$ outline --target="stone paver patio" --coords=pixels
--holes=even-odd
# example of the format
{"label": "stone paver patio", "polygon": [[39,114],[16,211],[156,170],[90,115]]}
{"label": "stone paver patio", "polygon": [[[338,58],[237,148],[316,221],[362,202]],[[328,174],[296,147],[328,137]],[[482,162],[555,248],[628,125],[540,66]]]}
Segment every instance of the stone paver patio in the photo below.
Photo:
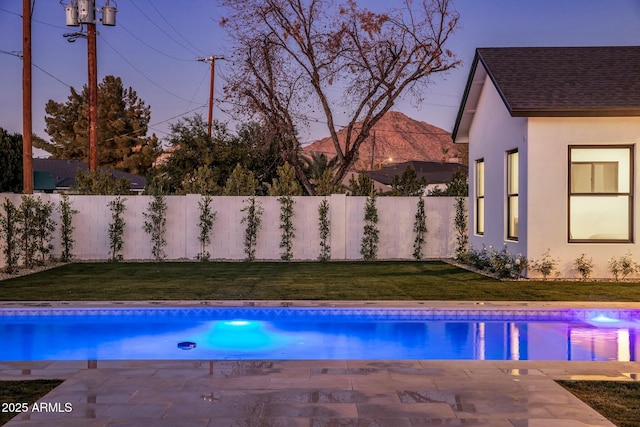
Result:
{"label": "stone paver patio", "polygon": [[640,366],[633,362],[439,361],[101,361],[95,362],[60,361],[56,362],[18,362],[0,363],[0,379],[60,378],[66,381],[39,401],[50,403],[42,412],[21,413],[6,425],[11,427],[28,426],[259,426],[263,427],[336,426],[372,427],[436,426],[449,425],[508,427],[545,427],[614,426],[609,421],[558,385],[553,379],[609,379],[634,381],[640,373]]}

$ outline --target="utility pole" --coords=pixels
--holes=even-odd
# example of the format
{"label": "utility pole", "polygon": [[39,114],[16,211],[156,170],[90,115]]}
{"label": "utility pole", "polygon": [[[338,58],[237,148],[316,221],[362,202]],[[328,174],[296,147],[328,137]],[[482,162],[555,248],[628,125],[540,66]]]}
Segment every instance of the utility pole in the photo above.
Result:
{"label": "utility pole", "polygon": [[97,170],[97,83],[97,60],[96,37],[96,27],[94,23],[89,23],[87,26],[87,32],[88,72],[89,112],[89,126],[88,130],[89,146],[89,171],[93,172]]}
{"label": "utility pole", "polygon": [[376,138],[376,134],[375,129],[372,133],[372,144],[371,163],[371,170],[375,170],[375,152]]}
{"label": "utility pole", "polygon": [[86,34],[79,32],[64,35],[70,42],[74,42],[77,37],[87,37],[88,71],[88,80],[87,84],[89,97],[89,114],[88,137],[89,141],[88,154],[89,171],[96,171],[98,167],[97,144],[97,59],[96,32],[96,12],[102,12],[102,25],[109,26],[115,26],[117,9],[109,4],[109,0],[106,0],[105,6],[101,9],[96,9],[95,0],[70,0],[70,4],[65,7],[67,26],[79,26],[84,23],[87,27]]}
{"label": "utility pole", "polygon": [[211,140],[212,134],[213,107],[214,101],[214,90],[215,68],[215,60],[222,60],[226,59],[222,56],[217,56],[213,55],[206,58],[197,58],[197,61],[202,62],[209,62],[211,65],[210,88],[209,101],[208,126],[208,136]]}
{"label": "utility pole", "polygon": [[23,73],[22,77],[23,101],[23,194],[33,194],[33,188],[32,151],[32,60],[31,37],[31,0],[23,0]]}

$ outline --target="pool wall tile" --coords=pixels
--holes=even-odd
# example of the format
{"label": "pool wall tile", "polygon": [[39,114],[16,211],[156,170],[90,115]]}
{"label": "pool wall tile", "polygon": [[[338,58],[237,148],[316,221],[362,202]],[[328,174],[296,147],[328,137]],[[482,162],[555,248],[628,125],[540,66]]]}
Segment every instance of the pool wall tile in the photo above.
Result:
{"label": "pool wall tile", "polygon": [[235,319],[240,318],[257,319],[295,319],[337,317],[357,321],[382,320],[412,320],[417,321],[432,320],[523,321],[534,320],[543,321],[589,321],[595,318],[632,321],[640,321],[640,310],[616,309],[525,309],[518,310],[493,308],[485,309],[426,309],[350,308],[263,308],[258,307],[244,308],[209,307],[203,308],[119,308],[0,308],[0,318],[42,316],[55,317],[78,316],[149,316],[172,317],[188,319],[198,318],[207,319]]}

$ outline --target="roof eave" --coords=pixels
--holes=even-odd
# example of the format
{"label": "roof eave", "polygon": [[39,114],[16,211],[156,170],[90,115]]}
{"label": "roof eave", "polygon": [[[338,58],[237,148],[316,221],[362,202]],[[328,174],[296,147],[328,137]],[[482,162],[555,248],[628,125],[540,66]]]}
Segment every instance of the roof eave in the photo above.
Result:
{"label": "roof eave", "polygon": [[[451,135],[452,141],[455,143],[468,143],[468,137],[460,138],[465,141],[459,140],[458,135],[461,129],[461,125],[464,116],[467,109],[467,104],[473,83],[477,67],[478,61],[478,54],[476,48],[476,51],[467,80],[456,118],[453,129]],[[473,106],[474,111],[476,106]]]}
{"label": "roof eave", "polygon": [[[462,99],[451,136],[454,143],[469,143],[469,130],[474,117],[481,90],[482,90],[487,75],[499,94],[507,110],[512,114],[512,109],[506,97],[497,83],[489,68],[484,61],[480,52],[480,48],[477,48],[469,75],[467,81]],[[480,75],[481,82],[475,78],[479,70],[478,63],[482,64],[480,68],[483,75]]]}
{"label": "roof eave", "polygon": [[585,109],[583,108],[569,109],[518,108],[510,111],[512,117],[640,117],[640,108],[597,108]]}

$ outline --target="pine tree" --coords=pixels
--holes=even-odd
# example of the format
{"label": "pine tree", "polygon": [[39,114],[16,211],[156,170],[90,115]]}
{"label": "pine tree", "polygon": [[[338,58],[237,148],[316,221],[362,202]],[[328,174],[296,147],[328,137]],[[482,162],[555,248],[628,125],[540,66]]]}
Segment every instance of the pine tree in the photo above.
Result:
{"label": "pine tree", "polygon": [[223,190],[223,194],[229,196],[254,196],[258,186],[258,182],[253,173],[245,168],[238,164],[229,177]]}
{"label": "pine tree", "polygon": [[0,127],[0,172],[0,193],[5,192],[21,192],[23,187],[22,182],[22,175],[23,171],[22,162],[22,136],[19,134],[10,134]]}
{"label": "pine tree", "polygon": [[425,178],[418,179],[416,171],[409,165],[401,176],[394,176],[391,185],[392,188],[391,195],[400,196],[417,196],[421,195],[423,190],[427,185]]}
{"label": "pine tree", "polygon": [[[125,89],[119,77],[107,76],[98,86],[98,165],[142,175],[151,167],[159,152],[159,142],[155,135],[147,137],[148,125],[150,120],[151,110],[137,95],[131,87]],[[51,153],[52,158],[81,160],[86,162],[88,158],[88,90],[86,84],[80,93],[71,87],[71,93],[66,103],[59,103],[50,99],[46,105],[46,130],[51,138],[51,143],[33,141],[35,146]]]}

